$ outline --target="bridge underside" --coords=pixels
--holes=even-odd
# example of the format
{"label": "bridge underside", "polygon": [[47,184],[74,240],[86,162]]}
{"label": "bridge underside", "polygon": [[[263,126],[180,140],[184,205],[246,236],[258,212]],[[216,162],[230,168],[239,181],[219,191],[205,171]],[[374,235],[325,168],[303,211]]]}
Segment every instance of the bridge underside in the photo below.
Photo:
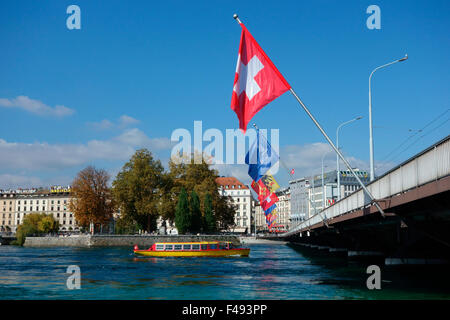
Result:
{"label": "bridge underside", "polygon": [[319,223],[288,237],[289,242],[321,249],[326,249],[330,252],[343,252],[349,256],[370,255],[393,258],[423,259],[439,259],[450,260],[450,178],[449,176],[379,202],[387,214],[383,217],[374,206],[342,215],[328,220],[327,225]]}

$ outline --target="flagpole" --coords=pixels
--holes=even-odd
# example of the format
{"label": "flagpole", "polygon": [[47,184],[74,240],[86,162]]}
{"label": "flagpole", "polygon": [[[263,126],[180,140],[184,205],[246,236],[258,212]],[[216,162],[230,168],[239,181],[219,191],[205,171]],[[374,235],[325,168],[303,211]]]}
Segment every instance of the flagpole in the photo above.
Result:
{"label": "flagpole", "polygon": [[[340,151],[339,151],[331,140],[318,122],[309,110],[291,87],[289,90],[291,93],[297,100],[301,106],[315,124],[320,131],[331,146],[347,167],[352,173],[355,177],[362,188],[369,197],[373,203],[379,211],[382,216],[385,217],[385,214],[383,210],[370,192],[355,172],[349,163],[344,157]],[[240,25],[242,23],[237,14],[234,14],[233,17]]]}

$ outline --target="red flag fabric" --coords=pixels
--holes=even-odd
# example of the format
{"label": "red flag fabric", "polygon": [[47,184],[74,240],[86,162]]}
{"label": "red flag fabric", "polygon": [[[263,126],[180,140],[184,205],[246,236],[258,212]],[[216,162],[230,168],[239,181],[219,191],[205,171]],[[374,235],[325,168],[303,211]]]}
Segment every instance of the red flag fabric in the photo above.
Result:
{"label": "red flag fabric", "polygon": [[242,30],[240,42],[239,51],[231,103],[231,108],[236,113],[239,120],[239,128],[245,133],[249,122],[256,113],[269,103],[284,93],[291,88],[290,86],[244,25],[240,23]]}
{"label": "red flag fabric", "polygon": [[275,193],[273,193],[269,196],[261,199],[259,197],[261,207],[262,207],[264,211],[265,211],[273,205],[279,200]]}
{"label": "red flag fabric", "polygon": [[294,175],[295,171],[295,169],[292,169],[290,172],[291,175]]}
{"label": "red flag fabric", "polygon": [[261,181],[261,179],[257,181],[259,182],[252,181],[251,188],[252,186],[252,188],[258,196],[258,198],[260,201],[261,203],[261,199],[263,199],[268,198],[266,197],[270,195],[270,192],[266,185]]}

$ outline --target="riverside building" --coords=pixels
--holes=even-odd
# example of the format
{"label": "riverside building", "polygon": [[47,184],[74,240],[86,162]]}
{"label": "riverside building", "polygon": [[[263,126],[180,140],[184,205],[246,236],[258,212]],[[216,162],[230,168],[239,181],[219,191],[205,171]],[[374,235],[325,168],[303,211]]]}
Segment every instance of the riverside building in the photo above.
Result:
{"label": "riverside building", "polygon": [[[335,170],[324,173],[322,180],[322,175],[317,175],[311,178],[311,183],[309,187],[309,214],[310,216],[319,211],[330,206],[336,202],[338,194],[337,177],[337,171]],[[340,171],[340,190],[341,198],[346,197],[360,188],[360,186],[357,180],[349,170],[345,171]],[[370,180],[368,172],[356,169],[353,169],[364,184],[367,184]]]}
{"label": "riverside building", "polygon": [[249,234],[253,231],[252,228],[252,200],[251,193],[249,187],[245,185],[236,178],[234,177],[217,177],[216,182],[219,186],[219,193],[224,196],[230,197],[230,200],[234,206],[236,211],[235,216],[235,228],[229,231],[239,233],[245,233]]}
{"label": "riverside building", "polygon": [[[75,231],[79,229],[73,214],[69,209],[70,193],[70,187],[66,188],[58,187],[52,187],[50,191],[44,190],[31,189],[19,192],[12,191],[0,192],[0,230],[9,231],[15,232],[17,228],[23,221],[27,214],[36,213],[52,214],[55,219],[59,222],[59,227],[60,231]],[[5,219],[3,219],[3,211],[5,214]],[[1,227],[3,223],[3,229]]]}

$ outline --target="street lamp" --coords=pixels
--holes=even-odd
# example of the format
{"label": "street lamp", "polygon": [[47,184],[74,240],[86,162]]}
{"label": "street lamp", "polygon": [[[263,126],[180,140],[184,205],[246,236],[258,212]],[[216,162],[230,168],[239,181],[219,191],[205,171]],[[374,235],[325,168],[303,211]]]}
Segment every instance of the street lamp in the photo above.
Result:
{"label": "street lamp", "polygon": [[404,61],[408,59],[408,55],[406,53],[405,57],[402,58],[376,68],[372,71],[369,77],[369,116],[370,142],[369,140],[370,146],[370,181],[374,181],[374,160],[373,143],[373,139],[372,118],[372,112],[371,91],[371,78],[375,71],[393,64]]}
{"label": "street lamp", "polygon": [[326,151],[322,157],[322,161],[321,159],[322,165],[321,175],[322,187],[322,210],[326,209],[325,208],[325,194],[324,177],[324,157],[329,153],[327,152]]}
{"label": "street lamp", "polygon": [[[336,158],[336,162],[337,182],[337,198],[338,202],[341,198],[340,185],[340,168],[339,157],[337,154]],[[336,134],[336,147],[339,151],[339,131],[341,127],[352,122],[359,120],[363,118],[362,116],[359,116],[355,118],[345,122],[341,124],[337,127]]]}

